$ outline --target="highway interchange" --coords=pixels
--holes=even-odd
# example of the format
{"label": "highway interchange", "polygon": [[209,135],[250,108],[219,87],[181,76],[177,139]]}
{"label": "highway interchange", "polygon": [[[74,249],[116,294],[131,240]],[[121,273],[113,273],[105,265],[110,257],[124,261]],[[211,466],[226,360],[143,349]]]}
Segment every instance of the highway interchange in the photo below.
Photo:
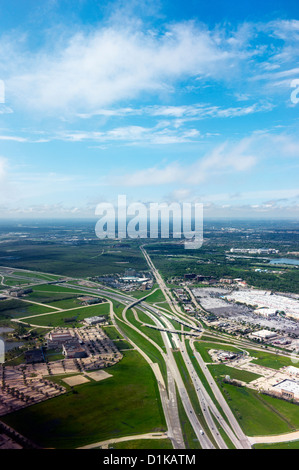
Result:
{"label": "highway interchange", "polygon": [[[230,447],[241,449],[251,449],[253,440],[245,435],[202,357],[194,345],[205,331],[202,314],[207,313],[197,301],[192,292],[186,285],[184,287],[197,311],[197,317],[191,317],[181,311],[176,300],[149,256],[143,244],[141,250],[156,281],[157,287],[139,299],[120,291],[105,287],[98,283],[75,278],[68,278],[55,282],[56,286],[78,290],[79,285],[81,290],[94,296],[105,298],[110,306],[110,317],[113,325],[118,331],[147,362],[151,368],[157,383],[167,428],[167,436],[171,441],[174,449],[184,449],[189,447],[184,435],[184,427],[187,421],[193,432],[193,441],[197,441],[202,449],[226,449]],[[12,320],[16,322],[29,324],[34,327],[31,321],[39,316],[56,314],[55,312],[34,315]],[[225,333],[213,332],[214,341],[221,338],[222,347],[231,343],[232,339]],[[164,302],[150,303],[147,298],[160,289],[165,298]],[[233,345],[241,349],[253,345],[245,338],[233,338]],[[45,284],[45,280],[32,279],[28,278],[33,285]],[[277,354],[277,350],[269,345],[267,353]],[[46,306],[30,299],[22,299],[26,302]],[[1,283],[3,283],[7,268],[3,267]],[[24,280],[24,276],[31,271],[19,270],[23,274],[19,278]],[[280,355],[288,357],[288,353],[280,351]],[[154,329],[160,331],[159,341]],[[253,349],[262,350],[261,346],[255,345]],[[58,313],[64,310],[52,306]],[[92,448],[97,443],[91,443]],[[182,407],[185,415],[182,414]]]}
{"label": "highway interchange", "polygon": [[[138,299],[111,289],[99,288],[97,283],[92,287],[84,287],[85,291],[105,297],[110,301],[110,311],[113,323],[117,329],[142,355],[151,367],[156,378],[168,430],[168,435],[175,449],[182,449],[186,447],[184,442],[178,409],[177,394],[180,398],[186,414],[196,437],[203,449],[228,449],[228,438],[235,448],[251,449],[251,445],[230,409],[216,383],[201,357],[194,347],[194,340],[204,329],[198,320],[188,317],[181,311],[166,284],[143,246],[141,250],[154,276],[159,287],[163,293],[172,313],[168,310],[146,302],[146,297]],[[167,370],[167,383],[166,385],[158,363],[153,362],[150,358],[121,328],[123,322],[157,348],[165,362]],[[137,305],[139,310],[145,313],[156,324],[146,326],[159,329],[164,343],[164,348],[162,348],[136,326],[137,322],[132,323],[128,318],[127,313],[131,309],[138,321],[138,315],[135,309]],[[188,372],[198,399],[198,404],[194,404],[189,395],[184,379],[175,359],[172,344],[181,353],[185,368]],[[213,400],[205,388],[188,354],[185,342],[186,338],[190,339],[190,346],[197,363],[213,391]],[[111,300],[117,301],[125,305],[120,318],[115,314]],[[175,320],[181,324],[181,330],[176,330],[171,322]],[[78,288],[77,284],[68,283],[64,287]],[[183,324],[192,330],[188,332],[183,330]],[[145,324],[139,320],[140,325]],[[223,436],[227,436],[226,442]]]}

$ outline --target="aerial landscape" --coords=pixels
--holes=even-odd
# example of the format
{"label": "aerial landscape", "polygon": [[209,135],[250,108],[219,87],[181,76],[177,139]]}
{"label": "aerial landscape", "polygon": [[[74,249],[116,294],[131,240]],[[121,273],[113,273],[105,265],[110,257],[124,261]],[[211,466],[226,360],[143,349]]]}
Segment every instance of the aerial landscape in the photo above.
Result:
{"label": "aerial landscape", "polygon": [[299,190],[298,185],[299,33],[298,4],[292,1],[254,2],[150,1],[47,0],[43,2],[13,0],[9,3],[0,0],[1,52],[0,85],[0,450],[62,451],[96,451],[106,465],[196,464],[203,450],[299,450]]}

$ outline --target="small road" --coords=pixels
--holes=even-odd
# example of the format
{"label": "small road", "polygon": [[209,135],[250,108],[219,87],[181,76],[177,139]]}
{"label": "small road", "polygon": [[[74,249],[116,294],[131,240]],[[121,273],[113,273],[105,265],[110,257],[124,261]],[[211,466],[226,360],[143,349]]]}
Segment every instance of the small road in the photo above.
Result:
{"label": "small road", "polygon": [[248,438],[252,445],[254,444],[263,443],[268,444],[281,443],[294,441],[299,440],[299,431],[295,431],[290,433],[277,435],[265,436],[258,436],[248,437]]}
{"label": "small road", "polygon": [[146,434],[134,435],[111,439],[109,440],[99,442],[81,447],[77,448],[80,449],[93,449],[101,447],[103,448],[107,448],[112,444],[134,440],[153,439],[167,439],[168,437],[167,433],[148,433]]}

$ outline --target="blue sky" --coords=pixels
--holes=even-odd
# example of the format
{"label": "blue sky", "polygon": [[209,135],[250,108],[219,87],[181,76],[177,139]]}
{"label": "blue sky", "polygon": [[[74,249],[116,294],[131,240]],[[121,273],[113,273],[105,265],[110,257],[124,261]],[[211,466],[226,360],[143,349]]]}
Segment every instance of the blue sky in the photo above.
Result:
{"label": "blue sky", "polygon": [[299,148],[297,87],[299,91],[299,7],[296,1],[249,2],[197,1],[122,1],[60,0],[0,0],[0,78],[5,89],[0,98],[0,217],[93,217],[97,203],[116,200],[119,193],[127,195],[128,202],[204,202],[205,217],[299,217]]}

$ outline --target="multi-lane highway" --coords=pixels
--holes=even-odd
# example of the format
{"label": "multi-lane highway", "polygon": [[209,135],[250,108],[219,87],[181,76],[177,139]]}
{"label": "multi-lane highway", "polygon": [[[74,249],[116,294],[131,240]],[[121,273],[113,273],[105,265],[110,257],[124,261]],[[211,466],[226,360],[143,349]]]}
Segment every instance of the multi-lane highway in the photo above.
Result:
{"label": "multi-lane highway", "polygon": [[[142,246],[141,250],[156,281],[170,307],[172,313],[146,302],[146,298],[149,294],[140,299],[136,299],[127,294],[99,287],[95,282],[92,287],[83,286],[84,291],[120,302],[124,307],[121,317],[115,315],[112,304],[111,313],[114,325],[143,356],[151,366],[157,381],[162,404],[168,429],[168,434],[173,443],[174,448],[180,449],[185,447],[179,418],[176,389],[179,395],[186,414],[196,437],[203,449],[227,449],[229,440],[235,448],[251,448],[250,442],[243,432],[202,358],[194,346],[195,336],[202,332],[203,328],[196,319],[189,317],[181,311],[170,290],[166,285],[161,275],[154,265],[144,246]],[[121,330],[122,322],[137,332],[154,346],[155,346],[162,356],[165,362],[167,371],[167,388],[158,364],[152,362],[148,355]],[[155,343],[151,337],[138,327],[138,316],[133,308],[137,306],[140,310],[148,315],[155,325],[147,325],[140,321],[140,326],[159,329],[163,340],[164,348]],[[193,387],[197,401],[189,395],[185,380],[175,358],[172,344],[181,356],[185,367],[189,374],[191,387]],[[187,335],[192,353],[213,392],[213,397],[205,388],[188,353],[185,342]],[[134,312],[136,321],[134,325],[128,318],[127,313],[130,309]],[[64,286],[78,289],[78,285],[68,281]],[[176,329],[170,321],[176,320],[181,326],[181,330]],[[183,326],[190,328],[188,332],[184,330]]]}
{"label": "multi-lane highway", "polygon": [[[193,366],[185,347],[183,336],[179,349],[181,353],[197,394],[205,420],[219,448],[226,448],[227,446],[218,431],[212,415],[217,419],[218,423],[226,433],[236,448],[251,448],[250,443],[240,427],[237,421],[226,402],[217,385],[201,357],[194,347],[194,339],[191,339],[191,347],[194,355],[200,367],[212,389],[215,397],[223,410],[229,422],[230,426],[228,425],[219,412],[213,401],[204,387]],[[154,265],[143,245],[141,249],[146,259],[148,264],[154,275],[158,284],[175,315],[181,319],[184,315],[179,309],[163,279]],[[190,322],[194,328],[194,321]],[[196,301],[196,307],[200,307]]]}

